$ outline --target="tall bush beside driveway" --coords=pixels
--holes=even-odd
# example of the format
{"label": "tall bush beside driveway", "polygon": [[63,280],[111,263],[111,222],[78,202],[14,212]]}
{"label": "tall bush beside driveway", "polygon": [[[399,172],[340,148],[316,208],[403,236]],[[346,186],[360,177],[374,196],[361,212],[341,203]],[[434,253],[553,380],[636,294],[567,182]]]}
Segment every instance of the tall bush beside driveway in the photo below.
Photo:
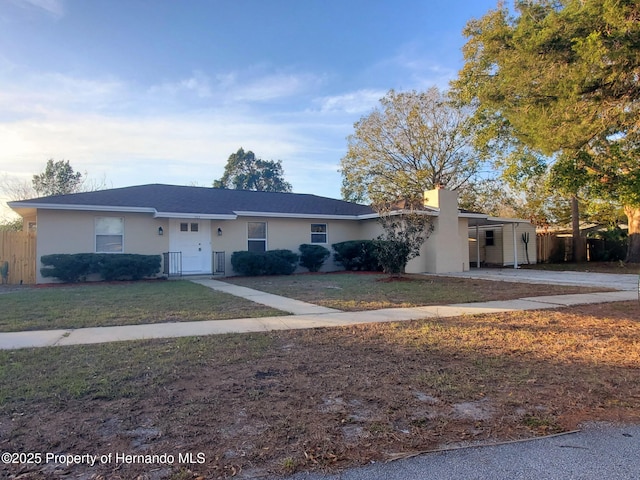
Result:
{"label": "tall bush beside driveway", "polygon": [[376,253],[376,246],[374,240],[352,240],[338,243],[331,245],[335,252],[334,257],[335,261],[349,271],[355,270],[366,271],[382,271]]}

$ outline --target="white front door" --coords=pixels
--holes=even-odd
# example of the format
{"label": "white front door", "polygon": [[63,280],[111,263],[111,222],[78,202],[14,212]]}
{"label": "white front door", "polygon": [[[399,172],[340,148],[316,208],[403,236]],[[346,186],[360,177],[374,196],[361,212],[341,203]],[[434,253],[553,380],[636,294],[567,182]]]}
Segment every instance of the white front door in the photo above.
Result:
{"label": "white front door", "polygon": [[182,274],[211,274],[211,257],[212,253],[211,242],[211,227],[210,220],[203,220],[191,219],[187,220],[179,219],[170,219],[170,250],[173,252],[182,252]]}

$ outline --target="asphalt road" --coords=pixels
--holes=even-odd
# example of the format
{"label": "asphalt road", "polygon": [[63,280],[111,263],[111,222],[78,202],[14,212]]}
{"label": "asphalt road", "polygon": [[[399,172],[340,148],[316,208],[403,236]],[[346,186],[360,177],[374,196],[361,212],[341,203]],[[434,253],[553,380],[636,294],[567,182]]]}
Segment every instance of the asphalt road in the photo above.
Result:
{"label": "asphalt road", "polygon": [[590,424],[577,433],[494,446],[472,447],[443,452],[426,454],[411,458],[387,463],[373,464],[365,467],[348,470],[335,475],[299,474],[286,478],[288,480],[473,480],[625,480],[640,479],[640,425],[616,426],[605,424]]}

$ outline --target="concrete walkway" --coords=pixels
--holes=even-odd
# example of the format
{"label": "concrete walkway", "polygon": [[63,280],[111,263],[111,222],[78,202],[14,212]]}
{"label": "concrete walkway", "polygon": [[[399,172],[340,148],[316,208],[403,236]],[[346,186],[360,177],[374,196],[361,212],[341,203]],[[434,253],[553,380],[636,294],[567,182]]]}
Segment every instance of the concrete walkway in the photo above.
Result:
{"label": "concrete walkway", "polygon": [[295,313],[294,315],[258,318],[167,323],[104,327],[0,333],[0,349],[9,349],[103,343],[119,341],[235,333],[240,333],[341,326],[368,323],[403,321],[426,318],[443,318],[470,315],[525,310],[549,309],[572,305],[637,300],[637,291],[622,291],[582,294],[522,298],[514,300],[405,308],[395,308],[356,312],[343,312],[318,306],[209,279],[193,279],[197,283],[236,295],[285,311]]}
{"label": "concrete walkway", "polygon": [[193,282],[213,289],[219,291],[243,298],[286,312],[297,315],[336,313],[340,310],[328,308],[264,292],[208,278],[192,279]]}

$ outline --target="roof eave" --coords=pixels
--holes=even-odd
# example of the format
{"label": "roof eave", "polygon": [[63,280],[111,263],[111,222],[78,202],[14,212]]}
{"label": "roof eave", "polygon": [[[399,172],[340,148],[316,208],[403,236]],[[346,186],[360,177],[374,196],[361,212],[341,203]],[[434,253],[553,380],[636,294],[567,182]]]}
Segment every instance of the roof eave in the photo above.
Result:
{"label": "roof eave", "polygon": [[485,219],[487,219],[489,215],[477,213],[464,212],[460,212],[458,216],[461,218]]}
{"label": "roof eave", "polygon": [[238,216],[234,214],[215,214],[197,213],[175,212],[155,212],[154,218],[179,218],[190,219],[213,220],[235,220]]}
{"label": "roof eave", "polygon": [[307,219],[309,218],[327,220],[357,220],[361,218],[361,215],[324,214],[312,213],[295,213],[273,212],[245,211],[234,211],[236,216],[251,217],[278,218]]}
{"label": "roof eave", "polygon": [[16,211],[19,209],[32,209],[55,210],[86,211],[91,211],[129,213],[156,213],[155,208],[147,207],[115,206],[75,204],[55,204],[49,203],[21,202],[18,201],[14,202],[9,202],[8,206]]}
{"label": "roof eave", "polygon": [[523,219],[512,218],[496,217],[488,216],[487,219],[488,220],[492,222],[503,223],[519,224],[522,223],[531,223],[530,221]]}

